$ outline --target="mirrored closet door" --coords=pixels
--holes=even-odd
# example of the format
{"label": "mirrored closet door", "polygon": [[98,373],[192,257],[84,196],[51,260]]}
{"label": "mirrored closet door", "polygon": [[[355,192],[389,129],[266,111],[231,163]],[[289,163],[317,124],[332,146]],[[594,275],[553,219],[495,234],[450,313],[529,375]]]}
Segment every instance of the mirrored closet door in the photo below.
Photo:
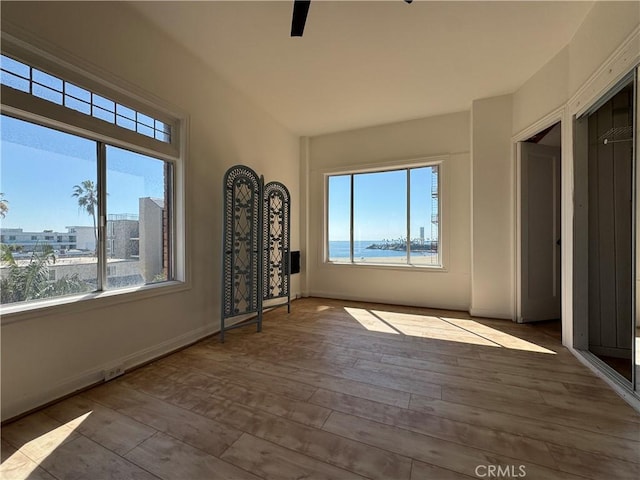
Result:
{"label": "mirrored closet door", "polygon": [[634,215],[635,223],[635,306],[633,328],[633,379],[635,394],[640,397],[640,208],[638,208],[638,192],[640,192],[640,177],[638,160],[640,149],[640,66],[636,69],[635,82],[635,105],[634,128],[634,151],[636,164],[635,175],[635,211]]}
{"label": "mirrored closet door", "polygon": [[607,375],[629,390],[638,390],[638,363],[640,359],[639,317],[636,305],[640,305],[639,282],[640,263],[638,256],[640,241],[638,230],[640,222],[637,205],[637,194],[639,187],[636,143],[638,138],[637,111],[638,100],[637,71],[633,71],[575,121],[576,139],[574,161],[575,212],[574,233],[574,346]]}

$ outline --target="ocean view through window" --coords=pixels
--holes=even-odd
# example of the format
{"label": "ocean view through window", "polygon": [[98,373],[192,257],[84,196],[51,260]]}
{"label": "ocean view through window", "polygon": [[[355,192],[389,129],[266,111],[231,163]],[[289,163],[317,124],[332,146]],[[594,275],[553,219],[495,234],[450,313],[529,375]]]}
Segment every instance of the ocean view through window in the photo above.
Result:
{"label": "ocean view through window", "polygon": [[369,172],[327,175],[327,205],[328,209],[327,224],[327,261],[335,263],[426,266],[437,267],[442,266],[440,240],[440,183],[439,176],[440,164],[429,165]]}

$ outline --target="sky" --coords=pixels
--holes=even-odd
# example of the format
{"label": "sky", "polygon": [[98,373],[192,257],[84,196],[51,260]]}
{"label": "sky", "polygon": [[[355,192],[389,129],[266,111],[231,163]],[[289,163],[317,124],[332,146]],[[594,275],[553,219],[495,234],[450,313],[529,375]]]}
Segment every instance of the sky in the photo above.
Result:
{"label": "sky", "polygon": [[[385,239],[392,240],[406,237],[407,205],[407,175],[406,170],[358,174],[354,175],[354,241],[374,241],[379,242]],[[410,186],[411,195],[410,204],[411,216],[410,235],[412,239],[420,238],[420,227],[425,227],[425,239],[432,238],[432,225],[431,221],[432,207],[437,208],[437,204],[432,204],[431,192],[432,184],[432,167],[422,167],[411,169]],[[342,241],[349,240],[350,220],[350,175],[329,176],[329,241]],[[437,235],[437,229],[433,228],[433,236]]]}
{"label": "sky", "polygon": [[[2,115],[0,121],[0,190],[8,204],[9,210],[5,218],[0,220],[1,228],[21,228],[26,232],[39,232],[46,230],[65,233],[67,226],[93,226],[93,219],[85,210],[79,209],[77,199],[72,196],[74,186],[85,180],[97,181],[97,142]],[[107,146],[107,214],[138,214],[138,199],[142,197],[164,198],[163,161],[114,147]]]}

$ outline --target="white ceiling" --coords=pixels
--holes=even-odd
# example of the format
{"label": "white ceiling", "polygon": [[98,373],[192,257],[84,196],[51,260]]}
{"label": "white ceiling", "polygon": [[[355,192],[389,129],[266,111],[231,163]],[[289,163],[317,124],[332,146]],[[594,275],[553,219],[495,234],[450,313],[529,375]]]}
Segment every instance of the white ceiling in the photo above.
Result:
{"label": "white ceiling", "polygon": [[447,2],[418,1],[408,4],[401,0],[345,2],[312,0],[303,38],[289,37],[293,1],[133,2],[137,10],[205,62],[222,77],[248,96],[294,133],[311,136],[331,132],[418,118],[469,109],[472,100],[513,92],[569,42],[593,4],[585,1]]}

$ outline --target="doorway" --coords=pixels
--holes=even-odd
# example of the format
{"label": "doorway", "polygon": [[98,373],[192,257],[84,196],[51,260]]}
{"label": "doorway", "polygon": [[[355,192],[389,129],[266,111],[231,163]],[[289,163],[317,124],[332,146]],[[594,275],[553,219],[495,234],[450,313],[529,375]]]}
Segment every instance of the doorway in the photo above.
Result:
{"label": "doorway", "polygon": [[560,236],[561,222],[561,123],[557,122],[523,141],[517,143],[517,241],[517,269],[516,321],[520,323],[560,320],[561,316],[561,240]]}

